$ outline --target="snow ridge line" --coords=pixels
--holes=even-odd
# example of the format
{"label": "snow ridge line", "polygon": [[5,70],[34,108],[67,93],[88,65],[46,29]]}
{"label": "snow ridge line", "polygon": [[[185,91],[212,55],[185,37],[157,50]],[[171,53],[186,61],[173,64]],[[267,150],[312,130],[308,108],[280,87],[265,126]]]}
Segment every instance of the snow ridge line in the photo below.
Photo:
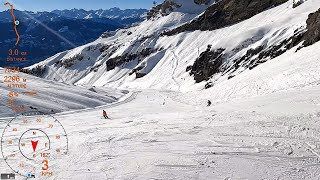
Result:
{"label": "snow ridge line", "polygon": [[[114,103],[109,104],[95,107],[91,108],[82,109],[71,111],[62,112],[50,115],[55,116],[67,115],[80,112],[87,112],[98,109],[103,108],[110,108],[114,107],[130,102],[134,100],[141,91],[135,91],[130,93],[129,92],[128,98],[127,96],[124,100],[118,101]],[[10,120],[14,118],[15,117],[2,117],[4,118],[0,118],[0,123],[7,123],[7,120]],[[120,99],[122,99],[121,97]]]}
{"label": "snow ridge line", "polygon": [[135,91],[131,93],[129,93],[128,97],[123,100],[119,101],[118,101],[114,103],[109,104],[95,107],[91,108],[82,109],[78,110],[63,112],[55,114],[53,114],[58,116],[63,115],[67,115],[80,112],[87,112],[98,109],[103,108],[110,108],[115,107],[120,105],[125,104],[134,100],[141,91]]}

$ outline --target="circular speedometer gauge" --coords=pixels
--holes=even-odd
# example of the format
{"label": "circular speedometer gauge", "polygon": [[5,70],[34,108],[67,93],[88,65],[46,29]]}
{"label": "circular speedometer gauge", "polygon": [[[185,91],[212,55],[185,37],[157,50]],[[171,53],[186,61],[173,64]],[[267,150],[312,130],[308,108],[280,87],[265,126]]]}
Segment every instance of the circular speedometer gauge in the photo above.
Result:
{"label": "circular speedometer gauge", "polygon": [[8,123],[1,137],[1,149],[2,155],[7,164],[15,173],[25,177],[33,178],[35,177],[40,178],[50,177],[54,175],[54,162],[68,153],[68,138],[65,130],[61,123],[57,119],[50,115],[45,115],[38,112],[31,112],[25,113],[14,118]]}

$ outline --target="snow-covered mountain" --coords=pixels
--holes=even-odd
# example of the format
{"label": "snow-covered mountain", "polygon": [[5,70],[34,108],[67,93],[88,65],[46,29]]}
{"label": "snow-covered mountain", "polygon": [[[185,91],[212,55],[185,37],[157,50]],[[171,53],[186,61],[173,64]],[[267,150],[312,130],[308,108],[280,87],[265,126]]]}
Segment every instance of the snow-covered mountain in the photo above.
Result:
{"label": "snow-covered mountain", "polygon": [[[121,10],[117,8],[111,8],[113,9],[106,10],[88,11],[75,9],[71,10],[57,10],[50,12],[32,12],[15,10],[15,16],[20,22],[18,29],[21,39],[19,46],[20,50],[29,52],[30,55],[27,62],[21,62],[18,66],[23,67],[29,66],[53,55],[59,52],[74,48],[81,45],[86,44],[95,40],[104,32],[109,31],[113,31],[119,28],[123,28],[142,21],[142,17],[147,10],[143,9],[133,9]],[[12,19],[10,11],[6,11],[0,12],[0,26],[2,27],[0,30],[0,44],[2,48],[0,50],[0,59],[6,59],[7,51],[8,49],[13,48],[16,40],[16,35],[13,30],[12,25]],[[5,63],[1,60],[0,67],[4,67]],[[5,65],[12,65],[8,61]]]}
{"label": "snow-covered mountain", "polygon": [[[308,0],[296,7],[292,1],[283,0],[265,1],[251,1],[245,0],[240,3],[229,0],[217,1],[167,1],[152,8],[147,15],[147,19],[138,25],[127,29],[122,29],[115,32],[86,45],[67,51],[63,52],[29,68],[36,72],[43,72],[38,75],[44,78],[60,80],[55,74],[60,74],[64,81],[72,84],[128,88],[150,88],[183,91],[199,90],[212,87],[209,91],[224,88],[224,84],[228,84],[228,88],[236,88],[232,84],[236,82],[238,77],[257,71],[256,67],[267,62],[277,67],[279,63],[284,63],[287,57],[292,57],[291,61],[298,60],[311,48],[315,48],[317,44],[313,45],[319,38],[317,34],[319,22],[317,18],[319,13],[315,13],[320,7],[320,2],[313,0]],[[271,85],[274,79],[278,78],[279,85],[271,88],[270,92],[290,88],[298,84],[306,84],[305,80],[301,81],[299,74],[292,77],[293,84],[285,83],[283,72],[279,70],[263,81],[250,81],[248,86],[243,88],[250,94],[258,93],[255,87],[259,89],[270,88],[266,83]],[[290,66],[282,67],[289,72],[301,65],[297,63]],[[48,65],[55,73],[46,69]],[[318,80],[313,73],[314,81]],[[300,71],[307,71],[305,68]]]}
{"label": "snow-covered mountain", "polygon": [[94,10],[73,9],[69,10],[55,10],[51,12],[53,13],[63,17],[73,18],[80,19],[111,19],[126,26],[141,21],[142,18],[147,11],[146,9],[125,9],[123,10],[119,8],[115,7],[114,8],[103,10],[104,9]]}
{"label": "snow-covered mountain", "polygon": [[[116,7],[109,9],[90,10],[76,9],[54,10],[50,12],[39,12],[23,11],[15,10],[15,14],[21,22],[24,22],[32,20],[32,17],[40,21],[56,21],[60,19],[94,19],[92,20],[99,19],[112,20],[121,24],[125,26],[141,21],[142,18],[147,11],[146,9],[125,9],[123,10],[119,8]],[[0,12],[0,22],[12,22],[12,18],[9,10]]]}

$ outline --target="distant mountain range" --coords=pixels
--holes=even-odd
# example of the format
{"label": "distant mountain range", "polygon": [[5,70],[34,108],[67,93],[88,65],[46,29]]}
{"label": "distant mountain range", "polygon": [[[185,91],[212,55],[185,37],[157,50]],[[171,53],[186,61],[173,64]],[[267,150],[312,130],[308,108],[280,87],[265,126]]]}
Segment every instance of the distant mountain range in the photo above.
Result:
{"label": "distant mountain range", "polygon": [[[117,29],[126,27],[143,20],[143,16],[148,11],[145,9],[130,9],[122,10],[118,8],[112,8],[105,10],[89,10],[89,11],[81,9],[61,10],[55,10],[51,12],[35,12],[14,10],[14,12],[16,17],[20,22],[18,29],[21,39],[18,47],[20,51],[25,51],[29,53],[28,61],[18,64],[21,66],[27,66],[38,62],[59,52],[79,46],[93,41],[107,31],[113,31]],[[5,63],[1,59],[6,59],[9,48],[18,48],[14,46],[16,39],[12,24],[12,18],[9,10],[6,11],[0,12],[0,47],[0,66],[10,65],[10,63]]]}
{"label": "distant mountain range", "polygon": [[62,10],[56,10],[52,11],[52,13],[65,17],[71,18],[82,19],[111,19],[123,25],[130,25],[141,20],[142,15],[143,15],[148,11],[145,9],[128,9],[122,10],[118,8],[115,7],[107,10],[103,10],[101,9],[97,10],[93,10],[87,11],[82,9]]}

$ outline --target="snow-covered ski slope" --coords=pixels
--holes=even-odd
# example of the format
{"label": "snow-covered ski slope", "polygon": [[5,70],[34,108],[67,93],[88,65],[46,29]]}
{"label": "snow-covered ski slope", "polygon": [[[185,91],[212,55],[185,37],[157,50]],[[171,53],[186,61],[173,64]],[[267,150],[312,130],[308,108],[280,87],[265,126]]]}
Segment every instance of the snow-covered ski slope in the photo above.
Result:
{"label": "snow-covered ski slope", "polygon": [[[116,102],[129,92],[125,91],[105,89],[106,88],[101,89],[93,87],[91,88],[80,87],[76,86],[72,86],[57,82],[45,80],[36,77],[21,73],[21,77],[27,79],[27,89],[16,89],[18,88],[11,89],[7,87],[7,83],[0,81],[1,102],[0,111],[0,118],[3,117],[14,116],[16,113],[11,110],[11,106],[6,104],[11,100],[15,100],[17,101],[12,105],[16,107],[25,106],[27,111],[36,108],[40,111],[48,113],[55,113],[70,110],[80,109],[91,108],[108,104]],[[17,97],[10,98],[8,95],[11,90],[15,92],[19,93]],[[6,73],[4,69],[0,68],[0,76],[4,79],[3,77],[7,75],[13,75]],[[35,92],[39,94],[33,95],[26,95],[21,92]]]}
{"label": "snow-covered ski slope", "polygon": [[[79,85],[87,85],[141,89],[148,88],[181,91],[185,92],[203,89],[206,82],[196,83],[186,70],[187,66],[192,65],[201,52],[205,51],[208,44],[212,44],[212,49],[225,48],[227,54],[233,54],[229,60],[244,56],[248,49],[255,48],[262,45],[272,46],[277,44],[293,35],[295,30],[306,26],[306,21],[310,13],[314,12],[320,8],[320,2],[315,0],[308,0],[300,6],[293,9],[291,1],[265,11],[249,19],[233,25],[220,29],[212,31],[202,31],[184,32],[171,36],[159,36],[160,33],[166,30],[175,28],[191,20],[199,15],[201,11],[197,11],[192,14],[182,11],[175,11],[166,16],[150,20],[146,20],[139,25],[128,29],[117,31],[115,35],[108,38],[102,38],[90,44],[65,52],[33,66],[48,64],[52,69],[43,75],[44,78],[51,79],[59,79],[54,72],[55,71],[65,77],[65,81]],[[148,47],[152,50],[151,54],[141,60],[136,59],[118,66],[111,70],[107,70],[107,61],[118,56],[125,56],[128,54],[137,54]],[[289,61],[288,57],[294,62],[299,62],[301,57],[306,58],[308,49],[301,49],[297,54],[291,51],[286,53],[275,60],[272,60],[272,64],[279,61]],[[216,74],[212,79],[215,85],[222,86],[221,83],[235,84],[234,81],[241,81],[240,79],[227,81],[228,75],[223,76]],[[78,55],[83,56],[82,60],[74,60],[71,67],[67,67],[53,64],[58,61],[64,62]],[[288,84],[277,74],[273,74],[271,78],[278,78],[277,85],[284,88]],[[139,72],[147,74],[143,77],[137,79],[135,73],[129,73],[138,68]],[[232,75],[246,73],[250,70],[240,69]],[[256,94],[256,89],[249,88],[249,94]],[[295,79],[297,84],[304,83],[298,79]],[[308,72],[308,69],[300,69],[301,71]],[[241,49],[237,52],[231,51],[235,49]],[[295,63],[290,68],[295,69]],[[100,51],[101,48],[105,50]],[[314,54],[311,56],[318,56]]]}
{"label": "snow-covered ski slope", "polygon": [[[274,179],[287,180],[291,179],[300,180],[306,179],[316,180],[320,176],[319,167],[319,150],[320,86],[282,92],[274,94],[207,107],[205,103],[197,106],[179,102],[173,99],[177,94],[172,92],[143,91],[134,98],[118,106],[105,107],[76,113],[64,113],[54,115],[64,126],[68,134],[70,147],[68,155],[57,161],[51,161],[54,176],[50,179],[94,180],[109,179],[128,179],[145,180],[149,179],[204,180],[239,180]],[[0,159],[0,170],[6,172],[10,172],[4,161]],[[111,120],[102,119],[102,109],[106,109]],[[4,128],[6,122],[0,122],[0,129]]]}

